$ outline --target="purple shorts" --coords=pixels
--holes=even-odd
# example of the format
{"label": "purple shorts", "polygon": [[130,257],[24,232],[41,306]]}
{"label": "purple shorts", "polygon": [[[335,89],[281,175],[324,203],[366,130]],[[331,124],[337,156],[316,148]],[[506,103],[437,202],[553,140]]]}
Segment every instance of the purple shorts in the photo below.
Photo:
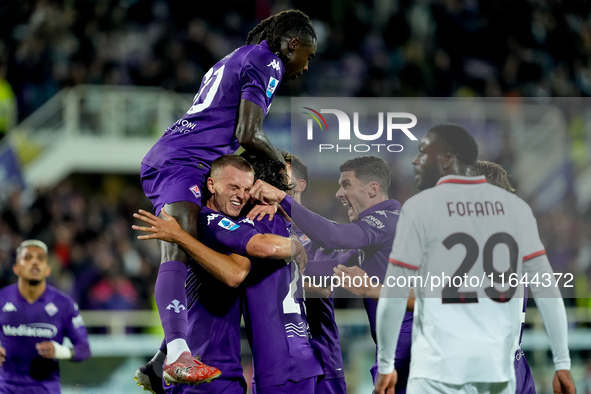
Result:
{"label": "purple shorts", "polygon": [[536,390],[534,381],[528,364],[522,353],[520,359],[515,359],[514,363],[516,378],[516,394],[536,394]]}
{"label": "purple shorts", "polygon": [[142,164],[141,167],[140,177],[143,190],[145,194],[151,201],[153,205],[155,214],[158,215],[165,204],[169,204],[175,202],[186,201],[194,203],[201,207],[203,205],[202,200],[206,185],[206,181],[210,168],[200,163],[194,166],[189,165],[179,166],[170,166],[158,169]]}
{"label": "purple shorts", "polygon": [[343,377],[326,379],[323,374],[323,376],[318,377],[316,385],[315,394],[346,394],[347,392],[345,378]]}

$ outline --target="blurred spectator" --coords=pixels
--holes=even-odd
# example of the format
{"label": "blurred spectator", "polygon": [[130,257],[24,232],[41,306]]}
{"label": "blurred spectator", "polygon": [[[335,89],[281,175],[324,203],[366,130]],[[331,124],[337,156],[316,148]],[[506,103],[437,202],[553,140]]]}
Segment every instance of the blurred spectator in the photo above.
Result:
{"label": "blurred spectator", "polygon": [[8,132],[14,127],[17,117],[16,97],[9,81],[6,79],[7,75],[7,62],[4,45],[0,41],[0,140],[5,137]]}
{"label": "blurred spectator", "polygon": [[83,1],[37,0],[30,2],[16,2],[5,8],[2,30],[6,31],[7,80],[14,89],[18,102],[18,117],[22,120],[62,88],[79,84],[101,84],[157,86],[176,92],[195,92],[202,77],[215,60],[242,43],[244,35],[261,19],[274,12],[291,7],[298,7],[309,12],[319,32],[318,52],[314,62],[320,70],[311,77],[280,89],[277,94],[297,95],[303,93],[319,96],[453,96],[469,94],[479,96],[576,96],[591,94],[591,5],[584,2],[538,2],[525,0],[485,2],[466,0],[400,0],[396,2],[358,1],[335,2],[321,5],[306,0],[274,2],[251,0],[234,0],[223,6],[214,5],[216,12],[208,12],[207,18],[195,15],[194,11],[179,1],[152,0],[131,2],[120,0]]}

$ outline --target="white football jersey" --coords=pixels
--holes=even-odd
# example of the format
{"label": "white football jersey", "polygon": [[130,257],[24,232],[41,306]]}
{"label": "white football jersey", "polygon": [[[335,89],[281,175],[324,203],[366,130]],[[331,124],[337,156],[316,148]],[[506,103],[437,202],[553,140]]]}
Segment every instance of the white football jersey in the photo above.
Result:
{"label": "white football jersey", "polygon": [[416,301],[414,315],[410,376],[430,379],[452,384],[461,384],[469,382],[504,382],[514,378],[513,358],[518,344],[523,292],[521,284],[523,261],[545,253],[544,248],[539,238],[536,221],[529,206],[517,196],[487,182],[484,176],[466,177],[453,175],[441,178],[436,186],[412,197],[403,205],[389,262],[417,270],[415,290]]}

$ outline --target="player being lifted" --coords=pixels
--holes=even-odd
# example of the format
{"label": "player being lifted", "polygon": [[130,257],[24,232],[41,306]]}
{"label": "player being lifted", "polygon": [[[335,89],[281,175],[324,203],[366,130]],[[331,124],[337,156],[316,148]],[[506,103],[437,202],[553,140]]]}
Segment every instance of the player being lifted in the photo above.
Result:
{"label": "player being lifted", "polygon": [[[483,276],[499,278],[501,274],[527,274],[530,279],[536,274],[550,278],[549,286],[530,284],[550,340],[556,371],[553,384],[555,392],[574,393],[575,389],[570,372],[570,359],[567,344],[567,324],[565,308],[537,229],[536,221],[529,206],[517,196],[487,182],[484,176],[468,176],[470,167],[475,164],[478,153],[476,142],[466,130],[456,125],[441,125],[431,128],[420,142],[418,155],[414,160],[416,182],[421,192],[407,200],[403,206],[389,261],[385,283],[397,283],[382,288],[378,305],[377,322],[379,374],[374,393],[393,388],[397,378],[393,363],[399,331],[410,290],[409,281],[396,280],[402,278],[434,276],[463,277],[465,273],[478,278]],[[516,389],[513,359],[519,336],[523,291],[522,286],[500,286],[497,279],[495,285],[465,286],[442,285],[432,289],[427,286],[415,286],[416,314],[413,325],[412,357],[407,392],[412,393],[442,392],[473,393],[489,392],[514,394]]]}
{"label": "player being lifted", "polygon": [[[197,236],[197,218],[201,205],[201,191],[213,160],[222,155],[232,153],[242,146],[283,162],[281,155],[275,150],[262,129],[262,125],[279,83],[295,79],[308,70],[308,63],[316,51],[316,38],[313,26],[305,14],[296,10],[286,10],[265,19],[248,34],[246,46],[240,47],[213,66],[206,74],[192,105],[182,119],[171,125],[141,161],[141,182],[146,196],[151,199],[156,215],[164,208],[193,237]],[[155,287],[155,298],[165,335],[166,352],[160,352],[147,364],[136,371],[136,378],[141,386],[153,392],[150,381],[161,375],[162,363],[170,370],[183,372],[174,376],[175,382],[198,383],[219,375],[219,370],[207,366],[191,356],[187,342],[187,316],[185,286],[189,256],[175,243],[161,242],[161,263]],[[169,308],[174,302],[179,308]]]}
{"label": "player being lifted", "polygon": [[[282,281],[274,281],[265,296],[256,298],[257,311],[262,311],[263,315],[258,324],[265,328],[253,335],[259,342],[270,343],[273,339],[282,343],[285,336],[284,325],[280,325],[281,331],[271,329],[280,318],[272,315],[263,305],[277,294],[284,296],[290,289],[290,265],[286,266],[284,259],[291,261],[292,254],[303,266],[307,260],[306,253],[300,242],[292,242],[288,231],[283,230],[283,234],[259,231],[249,219],[239,216],[249,199],[248,190],[252,186],[254,173],[253,168],[243,157],[235,155],[223,155],[212,163],[212,175],[208,179],[208,190],[211,195],[200,212],[198,221],[200,242],[181,229],[178,223],[164,211],[164,220],[144,211],[134,215],[152,227],[133,226],[134,229],[151,233],[137,237],[141,239],[158,239],[177,243],[196,260],[190,264],[186,288],[188,301],[189,329],[188,343],[192,352],[201,354],[205,362],[218,365],[222,372],[221,378],[205,386],[176,385],[170,388],[169,393],[207,393],[212,392],[245,393],[246,386],[240,361],[240,338],[241,300],[244,296],[244,285],[240,286],[251,270],[251,259],[255,268],[255,259],[264,259],[257,272],[280,271],[287,272],[287,276],[281,275]],[[307,338],[295,338],[284,345],[299,350],[288,357],[280,346],[273,346],[271,356],[252,350],[255,363],[278,361],[273,357],[280,357],[284,368],[295,365],[309,378],[320,374],[318,363],[315,359]],[[257,175],[276,185],[287,185],[278,171],[284,165],[280,162],[268,160],[263,164],[267,172],[257,171]],[[229,264],[222,260],[216,261],[203,257],[205,245],[225,254],[231,255],[234,262]],[[278,372],[278,379],[299,378],[273,364],[270,368],[259,368],[255,376]],[[165,380],[171,381],[169,373],[165,370]],[[281,222],[282,218],[276,215],[275,222]],[[299,315],[291,323],[299,323]],[[250,323],[246,331],[250,333]],[[296,249],[292,253],[292,244]]]}

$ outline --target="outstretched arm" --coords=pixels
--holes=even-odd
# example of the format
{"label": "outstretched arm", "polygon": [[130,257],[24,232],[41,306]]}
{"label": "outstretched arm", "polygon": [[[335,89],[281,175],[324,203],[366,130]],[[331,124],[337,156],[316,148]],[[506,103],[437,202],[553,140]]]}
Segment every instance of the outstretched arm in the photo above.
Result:
{"label": "outstretched arm", "polygon": [[360,248],[368,245],[368,241],[366,233],[356,224],[351,223],[343,224],[338,224],[315,213],[307,209],[295,201],[285,193],[258,179],[250,190],[250,196],[266,204],[279,203],[282,208],[289,214],[300,230],[313,240],[318,243],[323,247],[328,249],[355,248]]}
{"label": "outstretched arm", "polygon": [[272,159],[285,163],[285,160],[278,150],[273,146],[264,132],[262,126],[265,116],[263,109],[258,105],[243,98],[240,102],[237,122],[235,134],[241,146],[245,149],[258,151],[263,153]]}
{"label": "outstretched arm", "polygon": [[250,262],[248,258],[237,254],[226,255],[215,251],[202,243],[183,230],[175,219],[163,210],[161,212],[164,219],[158,217],[144,210],[139,210],[139,213],[134,213],[134,217],[143,221],[150,225],[151,227],[133,225],[132,229],[150,233],[150,234],[138,236],[138,239],[146,240],[153,239],[159,239],[168,242],[176,243],[184,249],[190,256],[213,276],[230,287],[236,287],[240,285],[250,270]]}

